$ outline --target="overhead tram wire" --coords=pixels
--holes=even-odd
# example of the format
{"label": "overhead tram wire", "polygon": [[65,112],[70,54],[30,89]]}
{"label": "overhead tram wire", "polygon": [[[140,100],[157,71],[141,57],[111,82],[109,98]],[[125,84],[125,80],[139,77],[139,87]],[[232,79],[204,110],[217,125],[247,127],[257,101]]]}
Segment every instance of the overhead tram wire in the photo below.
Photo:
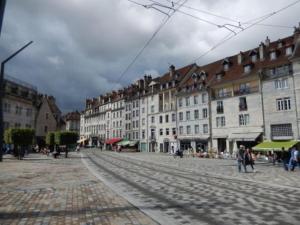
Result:
{"label": "overhead tram wire", "polygon": [[[243,22],[235,19],[233,19],[229,17],[223,16],[207,11],[193,7],[186,5],[185,4],[182,8],[190,9],[194,11],[198,12],[212,16],[225,20],[239,24],[243,25],[244,24],[253,24],[250,22],[254,20],[251,20]],[[272,24],[255,24],[258,26],[275,27],[286,29],[292,29],[295,27],[289,26],[280,25]],[[190,15],[188,15],[193,17],[196,19],[198,19],[197,16]],[[153,0],[148,0],[148,1],[153,2],[158,2]],[[171,3],[173,2],[170,0],[164,0]],[[258,17],[257,19],[259,19]]]}
{"label": "overhead tram wire", "polygon": [[251,28],[252,27],[269,18],[299,3],[300,1],[300,0],[298,0],[294,2],[283,7],[276,11],[272,12],[260,17],[252,19],[251,21],[256,21],[256,22],[251,24],[242,30],[238,31],[235,35],[230,34],[224,37],[221,41],[216,44],[211,48],[207,51],[202,54],[194,60],[192,61],[194,62],[198,61],[198,60],[214,50],[218,47],[222,45],[240,33]]}
{"label": "overhead tram wire", "polygon": [[[147,47],[159,32],[169,20],[175,13],[178,9],[184,5],[188,0],[185,0],[172,12],[170,9],[168,15],[164,18],[162,22],[152,35],[150,38],[140,50],[138,53],[129,64],[126,68],[121,74],[118,79],[116,83],[118,83],[122,78],[129,70],[131,67],[136,61]],[[175,3],[178,3],[182,0],[179,0]],[[131,0],[127,0],[129,1]],[[132,0],[131,2],[133,2]]]}

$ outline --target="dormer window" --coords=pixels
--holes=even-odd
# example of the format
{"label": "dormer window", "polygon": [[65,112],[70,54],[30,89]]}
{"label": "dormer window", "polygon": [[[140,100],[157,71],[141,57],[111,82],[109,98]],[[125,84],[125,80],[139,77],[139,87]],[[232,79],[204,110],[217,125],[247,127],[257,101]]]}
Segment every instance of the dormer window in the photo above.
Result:
{"label": "dormer window", "polygon": [[197,75],[199,74],[193,73],[192,75],[192,79],[196,82],[197,81],[199,76]]}
{"label": "dormer window", "polygon": [[252,50],[249,54],[249,56],[251,57],[251,61],[253,62],[256,62],[257,60],[257,58],[258,54],[256,50]]}
{"label": "dormer window", "polygon": [[222,63],[224,71],[228,71],[230,66],[230,62],[228,58],[224,59]]}
{"label": "dormer window", "polygon": [[201,71],[200,76],[200,77],[202,81],[206,80],[207,75],[206,75],[205,71]]}
{"label": "dormer window", "polygon": [[222,74],[217,74],[216,77],[219,82],[222,78]]}
{"label": "dormer window", "polygon": [[292,46],[290,46],[286,48],[286,54],[287,56],[292,54]]}
{"label": "dormer window", "polygon": [[244,68],[244,73],[250,73],[251,71],[251,67],[253,67],[249,64],[247,65],[245,65]]}
{"label": "dormer window", "polygon": [[223,67],[224,65],[223,69],[224,67],[224,71],[228,71],[229,69],[229,64],[224,64]]}
{"label": "dormer window", "polygon": [[272,51],[271,53],[270,51],[270,58],[271,60],[275,60],[276,58],[276,51]]}

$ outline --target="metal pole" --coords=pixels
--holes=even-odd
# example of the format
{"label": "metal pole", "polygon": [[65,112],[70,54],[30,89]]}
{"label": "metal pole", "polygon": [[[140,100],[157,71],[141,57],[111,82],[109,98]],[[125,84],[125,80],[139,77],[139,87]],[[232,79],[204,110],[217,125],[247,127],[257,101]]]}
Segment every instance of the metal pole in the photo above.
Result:
{"label": "metal pole", "polygon": [[4,14],[6,2],[6,0],[0,0],[0,33],[1,35],[2,25]]}
{"label": "metal pole", "polygon": [[4,130],[3,111],[3,103],[2,105],[4,94],[4,72],[5,64],[23,50],[31,44],[34,42],[32,41],[31,41],[25,45],[21,48],[15,52],[3,61],[2,60],[1,65],[0,84],[0,162],[1,162],[3,158],[3,153],[4,134]]}

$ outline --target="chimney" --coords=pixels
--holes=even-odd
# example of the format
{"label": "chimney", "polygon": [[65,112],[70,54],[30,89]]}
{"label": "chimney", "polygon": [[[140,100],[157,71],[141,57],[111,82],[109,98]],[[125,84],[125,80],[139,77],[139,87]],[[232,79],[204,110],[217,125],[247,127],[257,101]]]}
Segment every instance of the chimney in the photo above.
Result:
{"label": "chimney", "polygon": [[265,46],[263,42],[261,42],[261,44],[259,46],[259,56],[261,61],[265,59],[264,58]]}
{"label": "chimney", "polygon": [[270,44],[270,40],[268,36],[267,36],[265,42],[265,44],[268,48]]}
{"label": "chimney", "polygon": [[295,26],[294,29],[294,43],[296,43],[299,38],[300,41],[300,22],[298,27]]}
{"label": "chimney", "polygon": [[174,78],[175,74],[175,66],[173,65],[172,64],[169,68],[170,77],[173,78]]}

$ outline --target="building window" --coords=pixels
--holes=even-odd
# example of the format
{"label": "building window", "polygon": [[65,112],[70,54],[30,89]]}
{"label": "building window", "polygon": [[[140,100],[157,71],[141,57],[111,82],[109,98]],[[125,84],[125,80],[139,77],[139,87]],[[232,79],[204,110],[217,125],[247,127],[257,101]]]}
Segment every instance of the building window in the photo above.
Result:
{"label": "building window", "polygon": [[289,87],[288,84],[288,79],[286,78],[282,79],[278,79],[274,81],[275,87],[275,89],[285,89]]}
{"label": "building window", "polygon": [[208,133],[208,124],[203,124],[203,133],[206,134]]}
{"label": "building window", "polygon": [[182,107],[182,98],[180,98],[179,97],[178,102],[179,107]]}
{"label": "building window", "polygon": [[47,112],[45,116],[47,121],[48,117],[49,119],[49,114]]}
{"label": "building window", "polygon": [[217,106],[216,110],[218,114],[224,113],[223,105],[223,101],[217,101]]}
{"label": "building window", "polygon": [[142,139],[145,139],[145,130],[142,130]]}
{"label": "building window", "polygon": [[286,50],[286,55],[291,55],[292,53],[292,47],[290,46],[291,47],[287,47]]}
{"label": "building window", "polygon": [[169,115],[165,115],[165,123],[168,123],[169,121]]}
{"label": "building window", "polygon": [[172,128],[172,134],[175,135],[176,135],[176,128]]}
{"label": "building window", "polygon": [[179,134],[182,135],[183,133],[183,126],[180,126],[179,129]]}
{"label": "building window", "polygon": [[10,111],[11,105],[8,103],[4,103],[4,112],[10,113]]}
{"label": "building window", "polygon": [[185,98],[186,104],[186,106],[189,106],[190,104],[190,98],[188,97]]}
{"label": "building window", "polygon": [[240,126],[244,126],[249,125],[249,114],[240,114],[239,117],[239,124]]}
{"label": "building window", "polygon": [[145,108],[143,106],[142,111],[143,115],[145,112]]}
{"label": "building window", "polygon": [[190,120],[190,111],[186,111],[186,120]]}
{"label": "building window", "polygon": [[194,110],[194,117],[195,121],[197,119],[199,119],[199,110]]}
{"label": "building window", "polygon": [[199,134],[199,125],[195,125],[194,130],[195,128],[195,134]]}
{"label": "building window", "polygon": [[277,111],[279,111],[290,110],[291,108],[291,102],[289,96],[288,98],[284,98],[276,99]]}
{"label": "building window", "polygon": [[223,116],[221,117],[216,117],[216,126],[219,127],[224,127],[226,125],[225,121],[225,117]]}
{"label": "building window", "polygon": [[271,60],[275,60],[276,58],[276,52],[274,51],[270,53],[270,58]]}
{"label": "building window", "polygon": [[251,65],[245,65],[244,68],[244,73],[249,73],[251,70]]}
{"label": "building window", "polygon": [[163,129],[160,129],[160,136],[164,135],[163,134]]}
{"label": "building window", "polygon": [[208,114],[207,112],[207,108],[203,108],[202,111],[203,118],[207,118]]}
{"label": "building window", "polygon": [[48,127],[46,125],[44,128],[44,132],[47,132],[48,131]]}
{"label": "building window", "polygon": [[151,118],[151,123],[155,123],[155,117],[153,115]]}
{"label": "building window", "polygon": [[257,60],[257,54],[253,54],[251,57],[251,61],[254,62],[258,61]]}
{"label": "building window", "polygon": [[203,104],[207,102],[207,95],[208,94],[204,93],[202,95],[202,102]]}
{"label": "building window", "polygon": [[166,128],[166,135],[169,135],[169,128]]}
{"label": "building window", "polygon": [[285,137],[289,137],[293,136],[292,125],[293,124],[279,124],[275,125],[271,125],[271,133],[272,137],[276,136],[279,137],[277,136],[281,137],[279,136]]}
{"label": "building window", "polygon": [[163,116],[160,116],[159,118],[159,122],[162,123],[163,123]]}
{"label": "building window", "polygon": [[239,110],[242,111],[246,111],[247,109],[247,104],[246,97],[240,97],[239,100]]}
{"label": "building window", "polygon": [[142,125],[145,125],[145,118],[143,118],[142,121]]}
{"label": "building window", "polygon": [[187,134],[191,134],[191,126],[189,124],[187,127],[186,125],[187,133]]}
{"label": "building window", "polygon": [[176,114],[174,112],[172,115],[172,122],[175,122],[176,120]]}
{"label": "building window", "polygon": [[183,112],[179,112],[179,120],[182,121],[183,121]]}
{"label": "building window", "polygon": [[151,113],[154,113],[154,105],[152,105],[151,108]]}
{"label": "building window", "polygon": [[194,98],[194,105],[197,105],[198,104],[198,100],[199,96],[197,95],[195,95]]}

